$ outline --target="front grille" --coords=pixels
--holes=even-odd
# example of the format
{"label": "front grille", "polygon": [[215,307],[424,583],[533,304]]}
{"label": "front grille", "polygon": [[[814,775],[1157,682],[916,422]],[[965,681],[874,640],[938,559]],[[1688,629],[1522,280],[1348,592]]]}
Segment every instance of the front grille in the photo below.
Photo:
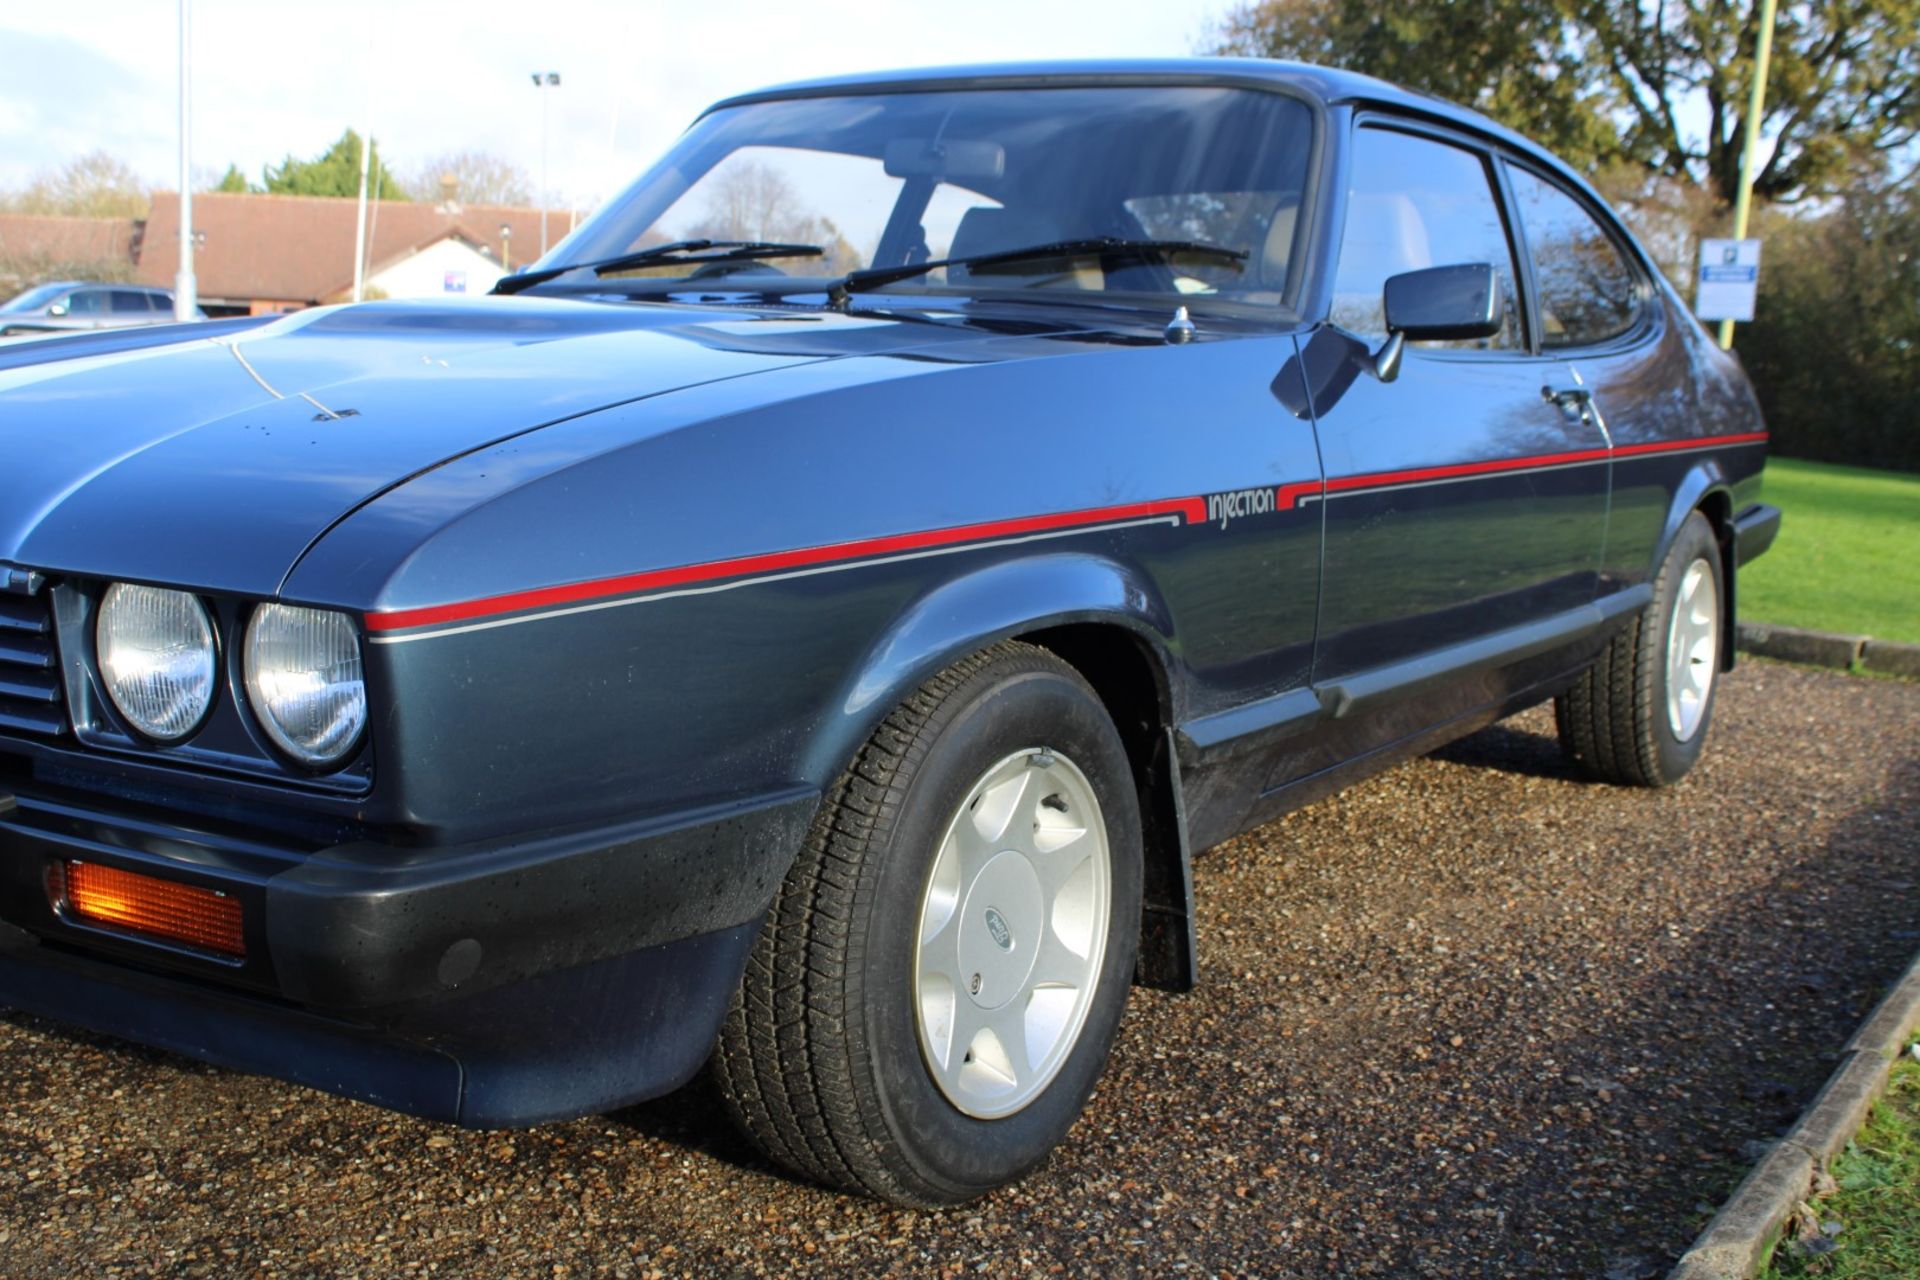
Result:
{"label": "front grille", "polygon": [[0,731],[50,737],[63,734],[68,726],[54,637],[52,611],[41,575],[0,565]]}

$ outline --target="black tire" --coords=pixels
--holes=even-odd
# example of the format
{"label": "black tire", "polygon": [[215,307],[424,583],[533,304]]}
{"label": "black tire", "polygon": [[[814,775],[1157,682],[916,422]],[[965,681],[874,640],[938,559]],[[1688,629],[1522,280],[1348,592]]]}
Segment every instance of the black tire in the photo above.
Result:
{"label": "black tire", "polygon": [[[772,1160],[812,1180],[904,1205],[932,1207],[962,1203],[1019,1178],[1043,1161],[1075,1122],[1104,1067],[1128,994],[1138,943],[1141,896],[1141,826],[1128,756],[1097,695],[1072,668],[1034,646],[1005,642],[939,673],[889,716],[827,796],[804,848],[776,898],[723,1028],[712,1069],[738,1124]],[[1105,822],[1111,856],[1105,953],[1079,1035],[1049,1083],[1023,1108],[1000,1119],[974,1119],[947,1100],[922,1057],[912,991],[922,895],[946,827],[991,763],[1037,742],[1068,756],[1091,783]]]}
{"label": "black tire", "polygon": [[1707,689],[1697,727],[1684,737],[1676,731],[1668,713],[1669,681],[1668,651],[1681,582],[1690,566],[1703,561],[1711,575],[1716,601],[1726,601],[1722,553],[1708,520],[1698,511],[1689,514],[1671,545],[1654,582],[1654,600],[1612,640],[1601,655],[1555,703],[1559,738],[1568,757],[1591,778],[1622,785],[1661,787],[1680,782],[1701,756],[1710,729],[1718,681],[1713,679]]}

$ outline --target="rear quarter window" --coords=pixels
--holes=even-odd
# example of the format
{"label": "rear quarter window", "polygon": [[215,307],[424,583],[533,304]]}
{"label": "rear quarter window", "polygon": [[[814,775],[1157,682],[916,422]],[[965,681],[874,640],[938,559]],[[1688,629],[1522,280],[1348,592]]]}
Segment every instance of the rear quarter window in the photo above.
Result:
{"label": "rear quarter window", "polygon": [[1641,278],[1618,243],[1571,193],[1529,171],[1509,166],[1510,185],[1533,266],[1540,315],[1542,345],[1548,349],[1595,345],[1619,337],[1635,327],[1641,315],[1643,292]]}

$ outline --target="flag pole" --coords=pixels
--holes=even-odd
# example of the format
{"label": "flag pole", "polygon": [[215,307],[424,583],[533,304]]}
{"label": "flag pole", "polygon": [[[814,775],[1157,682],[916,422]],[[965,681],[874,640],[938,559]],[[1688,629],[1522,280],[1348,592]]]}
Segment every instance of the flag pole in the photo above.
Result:
{"label": "flag pole", "polygon": [[[1776,15],[1776,0],[1761,0],[1757,47],[1747,115],[1744,124],[1744,136],[1734,217],[1733,239],[1747,239],[1755,162],[1769,70]],[[1724,318],[1720,323],[1718,337],[1722,349],[1731,349],[1735,321]]]}

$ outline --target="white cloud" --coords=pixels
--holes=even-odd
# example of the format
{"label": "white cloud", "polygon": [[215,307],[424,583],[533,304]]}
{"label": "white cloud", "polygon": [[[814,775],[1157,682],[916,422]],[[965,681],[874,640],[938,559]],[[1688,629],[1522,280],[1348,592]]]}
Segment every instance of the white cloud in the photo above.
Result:
{"label": "white cloud", "polygon": [[[649,0],[550,0],[543,4],[414,0],[194,0],[194,164],[217,172],[233,161],[257,180],[261,165],[319,152],[347,127],[370,123],[389,161],[402,170],[444,151],[474,148],[505,155],[537,176],[540,153],[540,92],[551,92],[551,186],[581,198],[605,194],[637,173],[710,102],[729,94],[790,80],[884,68],[1070,57],[1179,56],[1193,52],[1226,0],[716,0],[692,5]],[[176,178],[177,26],[172,0],[76,0],[62,5],[10,6],[0,17],[0,41],[9,69],[0,82],[0,186],[18,185],[35,173],[97,148],[121,156],[154,181],[171,187]],[[560,89],[535,91],[527,74],[551,68],[564,76]]]}

